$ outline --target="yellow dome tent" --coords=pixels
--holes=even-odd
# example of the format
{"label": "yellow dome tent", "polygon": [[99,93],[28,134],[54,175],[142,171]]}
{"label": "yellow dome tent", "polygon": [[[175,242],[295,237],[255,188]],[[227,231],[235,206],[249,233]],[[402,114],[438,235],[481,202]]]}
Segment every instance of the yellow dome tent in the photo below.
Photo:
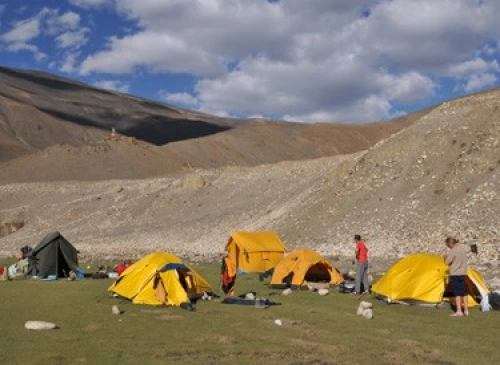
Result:
{"label": "yellow dome tent", "polygon": [[239,272],[255,272],[262,273],[274,268],[279,261],[284,257],[284,253],[286,249],[283,243],[276,232],[263,231],[259,232],[249,232],[239,231],[232,234],[225,248],[228,256],[236,266]]}
{"label": "yellow dome tent", "polygon": [[157,252],[147,255],[126,269],[108,290],[120,296],[131,300],[134,304],[167,305],[179,306],[184,303],[190,303],[190,300],[198,297],[207,291],[211,291],[211,286],[198,273],[188,266],[183,264],[180,259],[171,254],[163,252]]}
{"label": "yellow dome tent", "polygon": [[326,259],[318,253],[309,249],[298,249],[291,252],[277,264],[271,279],[271,286],[275,288],[290,287],[299,287],[307,284],[307,282],[325,282],[333,285],[337,285],[343,282],[343,279],[334,266]]}
{"label": "yellow dome tent", "polygon": [[[390,301],[398,301],[410,303],[438,304],[452,296],[451,289],[448,288],[448,267],[441,256],[433,254],[421,253],[408,256],[395,263],[372,287],[372,292]],[[467,271],[467,277],[466,281],[469,306],[475,306],[479,304],[480,298],[490,292],[485,283],[480,273],[469,267]]]}

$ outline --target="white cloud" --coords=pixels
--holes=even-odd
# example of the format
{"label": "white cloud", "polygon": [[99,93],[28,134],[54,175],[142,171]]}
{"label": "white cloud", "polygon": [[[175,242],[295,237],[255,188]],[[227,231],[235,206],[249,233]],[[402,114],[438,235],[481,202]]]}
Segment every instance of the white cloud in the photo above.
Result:
{"label": "white cloud", "polygon": [[448,68],[448,75],[455,77],[461,77],[466,76],[472,73],[477,73],[491,71],[499,71],[500,69],[499,65],[497,60],[493,60],[488,62],[481,58],[474,58],[476,59],[466,61],[458,64],[451,64]]}
{"label": "white cloud", "polygon": [[5,33],[0,36],[0,41],[6,44],[6,50],[10,52],[15,52],[26,51],[31,52],[37,61],[41,61],[47,57],[46,53],[41,52],[37,46],[29,43],[41,34],[41,17],[45,11],[42,11],[39,16],[15,22],[11,30]]}
{"label": "white cloud", "polygon": [[[77,52],[68,52],[64,57],[60,65],[59,66],[59,70],[66,73],[71,73],[75,72],[76,68],[76,64],[79,53]],[[54,66],[58,64],[54,63]]]}
{"label": "white cloud", "polygon": [[[401,113],[393,105],[425,100],[435,96],[440,78],[458,77],[466,91],[492,83],[498,68],[496,61],[481,60],[476,51],[482,49],[492,55],[493,49],[484,47],[493,39],[500,39],[500,2],[493,0],[394,0],[367,1],[293,0],[275,2],[247,0],[174,0],[168,1],[146,0],[122,0],[115,5],[121,15],[137,23],[140,30],[123,37],[111,37],[103,49],[87,57],[79,69],[83,75],[94,72],[127,73],[140,69],[150,73],[162,72],[189,73],[198,77],[194,95],[164,93],[162,97],[169,102],[197,107],[201,110],[236,115],[281,115],[289,119],[307,121],[362,121],[392,117]],[[465,75],[475,76],[466,80]]]}
{"label": "white cloud", "polygon": [[93,85],[104,89],[121,92],[122,93],[128,93],[129,88],[130,84],[115,80],[101,80],[96,82]]}
{"label": "white cloud", "polygon": [[398,75],[393,75],[382,69],[375,71],[363,64],[358,60],[347,57],[339,59],[326,60],[323,64],[307,62],[295,65],[272,63],[265,59],[247,61],[241,64],[239,70],[229,73],[225,77],[211,80],[200,80],[196,86],[198,100],[203,109],[208,111],[212,108],[227,110],[232,113],[280,115],[285,110],[288,120],[321,122],[334,121],[338,118],[343,121],[360,122],[364,120],[384,119],[392,116],[399,111],[391,111],[391,102],[409,103],[431,97],[435,93],[436,85],[430,78],[415,72]]}
{"label": "white cloud", "polygon": [[432,79],[420,73],[413,71],[411,71],[405,74],[396,76],[397,75],[388,74],[383,77],[385,85],[382,88],[383,92],[387,97],[388,100],[406,103],[424,100],[434,95],[437,85]]}
{"label": "white cloud", "polygon": [[23,43],[12,43],[7,46],[7,50],[10,52],[28,51],[32,53],[36,60],[39,61],[43,60],[47,58],[47,55],[39,50],[37,46],[29,44]]}
{"label": "white cloud", "polygon": [[[440,91],[440,82],[456,82],[456,90],[470,92],[497,84],[499,78],[500,0],[354,0],[348,1],[314,0],[259,1],[251,0],[68,0],[71,4],[84,8],[85,17],[73,11],[64,12],[46,8],[30,18],[15,22],[12,29],[0,36],[9,51],[30,51],[39,59],[47,56],[39,48],[41,36],[54,41],[56,52],[48,52],[63,72],[77,71],[81,74],[174,73],[191,75],[196,88],[193,95],[185,93],[157,92],[163,100],[223,115],[247,116],[252,115],[282,116],[290,120],[359,122],[392,117],[401,113],[395,106],[430,100]],[[127,19],[128,30],[118,29],[95,50],[96,43],[92,43],[92,53],[83,53],[91,32],[82,22],[92,18],[94,9],[101,6],[114,7],[118,15]],[[128,88],[128,84],[108,84],[110,88]],[[103,25],[96,22],[96,31]],[[105,31],[112,28],[106,24]]]}
{"label": "white cloud", "polygon": [[170,93],[163,91],[159,92],[161,99],[168,103],[181,106],[182,107],[197,108],[199,107],[199,103],[197,99],[191,95],[187,93]]}
{"label": "white cloud", "polygon": [[[197,75],[219,73],[225,63],[237,62],[253,55],[264,55],[270,59],[280,60],[294,57],[296,36],[325,32],[326,38],[343,24],[347,24],[350,18],[359,12],[366,1],[351,1],[349,5],[336,5],[329,1],[315,0],[307,4],[302,1],[292,0],[277,4],[271,4],[265,1],[233,0],[213,0],[209,1],[191,0],[176,0],[165,2],[146,0],[139,2],[132,0],[124,0],[117,3],[119,11],[125,16],[136,21],[142,30],[134,35],[112,40],[105,50],[92,55],[83,65],[83,72],[113,72],[109,59],[127,57],[129,47],[135,47],[138,41],[151,45],[156,43],[156,47],[141,50],[124,69],[129,70],[138,65],[177,72],[191,72]],[[159,47],[163,50],[161,62],[166,64],[162,67],[158,68],[158,62],[151,62],[157,54]],[[181,50],[171,44],[165,40],[174,40],[178,44],[182,44]],[[177,65],[181,57],[185,65],[180,71]],[[193,56],[198,58],[197,62],[191,59]],[[173,66],[171,58],[177,59]],[[212,70],[207,70],[207,64],[211,66]]]}
{"label": "white cloud", "polygon": [[498,77],[491,73],[484,73],[480,74],[474,74],[469,77],[468,78],[463,88],[467,92],[474,92],[479,91],[492,86],[498,81]]}
{"label": "white cloud", "polygon": [[83,7],[83,8],[92,7],[98,7],[104,5],[111,5],[113,2],[113,0],[69,0],[70,3],[76,6]]}
{"label": "white cloud", "polygon": [[392,118],[401,114],[399,112],[391,111],[392,107],[388,100],[382,97],[375,95],[367,95],[367,96],[357,100],[353,103],[349,103],[339,106],[333,110],[324,110],[312,111],[305,114],[289,115],[285,115],[284,120],[299,122],[338,122],[359,123],[363,123],[371,121],[377,121],[388,118]]}
{"label": "white cloud", "polygon": [[391,62],[398,66],[417,70],[436,71],[441,69],[448,64],[471,54],[488,40],[498,38],[500,31],[500,24],[497,20],[500,13],[500,5],[499,1],[489,0],[482,1],[476,0],[443,0],[439,1],[429,0],[414,1],[410,0],[400,0],[396,1],[383,1],[373,8],[372,16],[362,21],[359,27],[358,39],[361,43],[366,54],[373,54],[385,61]]}
{"label": "white cloud", "polygon": [[93,72],[122,73],[132,72],[136,67],[145,66],[153,72],[189,72],[201,75],[208,75],[217,72],[223,72],[225,67],[222,59],[215,54],[211,54],[195,48],[180,39],[167,34],[142,32],[137,34],[122,38],[112,37],[109,41],[109,51],[104,51],[88,57],[84,61],[81,66],[81,73],[86,74]]}
{"label": "white cloud", "polygon": [[[87,41],[88,28],[80,26],[81,19],[77,13],[71,12],[66,12],[62,14],[56,9],[43,8],[36,14],[26,19],[15,21],[9,31],[0,36],[0,41],[6,44],[6,51],[13,52],[28,51],[34,54],[35,60],[40,61],[49,58],[47,54],[41,51],[36,43],[39,38],[43,36],[49,38],[53,38],[57,48],[62,49],[72,48],[74,51],[84,45]],[[63,63],[63,70],[74,69],[75,60],[72,55],[70,63],[67,59],[62,61],[57,60],[50,65]]]}
{"label": "white cloud", "polygon": [[50,10],[48,15],[45,20],[47,33],[52,35],[60,33],[64,31],[76,29],[80,24],[80,15],[74,12],[66,12],[60,16],[57,10]]}
{"label": "white cloud", "polygon": [[87,34],[87,29],[81,29],[81,30],[63,33],[59,35],[54,39],[57,45],[57,48],[79,48],[84,45],[88,41]]}
{"label": "white cloud", "polygon": [[28,42],[39,36],[41,32],[41,22],[39,17],[34,17],[29,19],[18,21],[14,24],[11,30],[3,34],[0,38],[3,42],[11,44],[20,44]]}

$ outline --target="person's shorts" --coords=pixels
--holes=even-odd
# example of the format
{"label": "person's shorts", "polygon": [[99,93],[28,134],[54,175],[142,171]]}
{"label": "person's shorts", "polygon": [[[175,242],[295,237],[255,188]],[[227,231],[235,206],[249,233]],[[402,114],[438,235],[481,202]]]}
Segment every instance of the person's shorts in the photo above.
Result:
{"label": "person's shorts", "polygon": [[453,292],[454,296],[458,297],[462,297],[467,295],[466,288],[465,280],[465,276],[460,275],[458,276],[450,276],[450,285]]}

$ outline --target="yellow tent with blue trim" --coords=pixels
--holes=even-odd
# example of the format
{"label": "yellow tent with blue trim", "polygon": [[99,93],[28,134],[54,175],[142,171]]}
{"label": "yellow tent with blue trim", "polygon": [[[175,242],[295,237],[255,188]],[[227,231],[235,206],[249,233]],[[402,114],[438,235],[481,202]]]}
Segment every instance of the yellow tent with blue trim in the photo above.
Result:
{"label": "yellow tent with blue trim", "polygon": [[[433,254],[423,253],[410,255],[398,261],[372,286],[372,290],[375,294],[391,301],[398,301],[410,303],[417,303],[438,304],[447,299],[453,295],[448,284],[449,272],[448,267],[441,256]],[[490,292],[480,273],[469,267],[467,271],[466,285],[467,289],[469,306],[474,306],[478,305],[482,297]]]}
{"label": "yellow tent with blue trim", "polygon": [[257,272],[262,273],[275,267],[277,263],[283,259],[286,250],[285,246],[277,234],[271,231],[261,231],[253,232],[239,231],[233,233],[228,241],[225,248],[228,256],[236,266],[239,272]]}
{"label": "yellow tent with blue trim", "polygon": [[122,297],[129,299],[135,304],[166,305],[179,306],[184,303],[190,303],[190,300],[200,297],[205,291],[211,291],[211,286],[204,278],[174,255],[164,252],[155,252],[144,257],[126,269],[108,290]]}

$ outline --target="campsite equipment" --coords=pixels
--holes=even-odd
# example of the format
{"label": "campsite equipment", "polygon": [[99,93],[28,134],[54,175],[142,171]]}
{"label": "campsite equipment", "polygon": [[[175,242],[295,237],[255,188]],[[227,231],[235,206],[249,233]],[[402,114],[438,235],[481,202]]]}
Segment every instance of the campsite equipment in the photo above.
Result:
{"label": "campsite equipment", "polygon": [[271,287],[276,288],[299,288],[305,285],[309,282],[324,282],[330,285],[337,285],[343,282],[343,278],[332,264],[326,259],[318,253],[309,249],[298,249],[293,251],[278,263],[274,270],[271,280]]}
{"label": "campsite equipment", "polygon": [[28,269],[26,275],[33,276],[37,276],[43,278],[51,276],[60,277],[67,277],[70,271],[78,269],[78,252],[72,244],[63,237],[60,233],[56,231],[47,235],[32,251],[31,255],[28,258]]}
{"label": "campsite equipment", "polygon": [[211,290],[211,287],[205,279],[190,267],[182,263],[180,259],[172,254],[164,252],[156,252],[147,255],[127,268],[113,284],[108,290],[122,297],[129,299],[135,304],[164,305],[180,306],[188,309],[192,308],[190,301],[198,299],[203,293]]}
{"label": "campsite equipment", "polygon": [[492,310],[500,310],[500,292],[496,291],[491,293],[490,292],[488,299],[488,304]]}
{"label": "campsite equipment", "polygon": [[268,231],[254,232],[249,232],[239,231],[232,234],[225,247],[228,257],[236,266],[238,273],[249,272],[263,273],[275,267],[278,262],[284,257],[284,253],[286,249],[283,243],[277,233]]}
{"label": "campsite equipment", "polygon": [[[453,295],[449,287],[448,282],[449,274],[448,267],[441,256],[433,254],[421,253],[408,256],[400,260],[391,267],[372,287],[372,291],[380,298],[390,302],[398,302],[410,304],[428,304],[437,305],[446,300]],[[480,273],[469,267],[467,271],[466,283],[469,307],[476,306],[480,303],[482,296],[487,295],[490,291],[486,285]]]}
{"label": "campsite equipment", "polygon": [[339,292],[342,293],[353,293],[355,289],[355,280],[351,279],[346,279],[348,280],[344,280],[339,286]]}
{"label": "campsite equipment", "polygon": [[268,306],[277,305],[281,305],[281,303],[272,301],[266,298],[254,299],[247,299],[236,297],[225,297],[221,302],[221,303],[226,304],[234,304],[252,306],[256,308],[263,309],[270,307]]}
{"label": "campsite equipment", "polygon": [[4,266],[0,266],[0,271],[1,273],[0,280],[7,281],[11,280],[10,279],[9,272],[8,273],[8,268],[2,267]]}
{"label": "campsite equipment", "polygon": [[229,295],[233,295],[233,288],[235,284],[237,273],[236,264],[228,257],[226,256],[222,258],[221,269],[221,287],[224,293]]}

